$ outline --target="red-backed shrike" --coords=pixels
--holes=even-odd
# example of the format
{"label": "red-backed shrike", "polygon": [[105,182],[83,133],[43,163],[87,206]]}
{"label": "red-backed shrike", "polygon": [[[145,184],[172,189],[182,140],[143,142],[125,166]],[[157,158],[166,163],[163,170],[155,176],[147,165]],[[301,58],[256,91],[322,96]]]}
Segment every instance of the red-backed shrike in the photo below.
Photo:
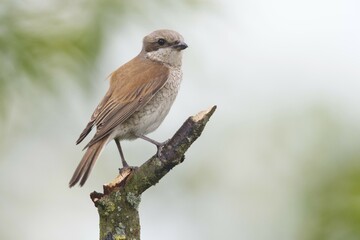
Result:
{"label": "red-backed shrike", "polygon": [[171,30],[157,30],[144,37],[142,50],[136,57],[119,68],[110,75],[110,86],[105,96],[95,110],[88,124],[81,134],[76,143],[79,144],[89,133],[94,126],[96,126],[96,133],[90,142],[85,146],[86,152],[74,173],[68,185],[72,187],[80,181],[80,186],[84,185],[97,159],[107,143],[114,139],[119,151],[123,166],[128,167],[120,145],[120,141],[125,139],[129,140],[141,138],[150,142],[161,148],[162,144],[155,141],[145,136],[158,128],[168,113],[177,95],[182,78],[182,73],[181,69],[182,61],[182,50],[186,49],[187,45],[180,34]]}

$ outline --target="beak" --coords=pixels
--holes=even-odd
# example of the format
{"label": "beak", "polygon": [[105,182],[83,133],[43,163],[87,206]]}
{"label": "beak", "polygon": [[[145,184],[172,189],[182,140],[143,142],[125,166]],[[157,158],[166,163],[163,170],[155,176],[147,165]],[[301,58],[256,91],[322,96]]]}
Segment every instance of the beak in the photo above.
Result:
{"label": "beak", "polygon": [[173,44],[173,48],[174,48],[180,51],[185,49],[189,46],[184,42],[179,42],[178,44],[174,45]]}

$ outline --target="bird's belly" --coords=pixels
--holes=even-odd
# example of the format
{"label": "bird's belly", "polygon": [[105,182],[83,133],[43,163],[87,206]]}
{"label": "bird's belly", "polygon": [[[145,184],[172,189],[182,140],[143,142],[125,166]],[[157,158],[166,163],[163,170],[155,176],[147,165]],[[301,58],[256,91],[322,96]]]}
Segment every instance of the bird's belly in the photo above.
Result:
{"label": "bird's belly", "polygon": [[173,70],[170,74],[169,79],[163,88],[157,92],[153,98],[144,106],[139,110],[135,112],[132,116],[123,123],[117,127],[115,135],[120,139],[132,139],[136,138],[136,135],[145,135],[152,132],[158,128],[167,115],[177,95],[181,81],[182,76],[180,70]]}

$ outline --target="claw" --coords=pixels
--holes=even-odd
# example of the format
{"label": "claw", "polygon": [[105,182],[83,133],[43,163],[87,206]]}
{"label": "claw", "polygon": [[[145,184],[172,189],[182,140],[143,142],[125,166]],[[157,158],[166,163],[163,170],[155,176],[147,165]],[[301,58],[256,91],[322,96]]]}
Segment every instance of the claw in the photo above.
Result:
{"label": "claw", "polygon": [[164,147],[170,140],[170,139],[167,140],[161,143],[157,144],[156,143],[157,149],[157,157],[159,158],[163,157],[162,156],[161,152]]}

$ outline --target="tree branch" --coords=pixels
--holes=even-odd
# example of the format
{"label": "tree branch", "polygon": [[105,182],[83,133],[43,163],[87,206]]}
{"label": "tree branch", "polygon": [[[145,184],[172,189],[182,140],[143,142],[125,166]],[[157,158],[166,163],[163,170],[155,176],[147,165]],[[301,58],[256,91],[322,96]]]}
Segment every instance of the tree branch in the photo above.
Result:
{"label": "tree branch", "polygon": [[201,134],[206,124],[216,109],[216,106],[215,106],[194,116],[188,118],[180,128],[161,150],[159,156],[156,154],[138,168],[133,167],[121,169],[119,175],[110,183],[104,186],[104,193],[92,192],[90,196],[98,210],[100,218],[100,240],[140,239],[140,230],[139,215],[137,210],[141,199],[141,194],[149,188],[154,185],[174,167],[184,161],[184,154],[191,145]]}

